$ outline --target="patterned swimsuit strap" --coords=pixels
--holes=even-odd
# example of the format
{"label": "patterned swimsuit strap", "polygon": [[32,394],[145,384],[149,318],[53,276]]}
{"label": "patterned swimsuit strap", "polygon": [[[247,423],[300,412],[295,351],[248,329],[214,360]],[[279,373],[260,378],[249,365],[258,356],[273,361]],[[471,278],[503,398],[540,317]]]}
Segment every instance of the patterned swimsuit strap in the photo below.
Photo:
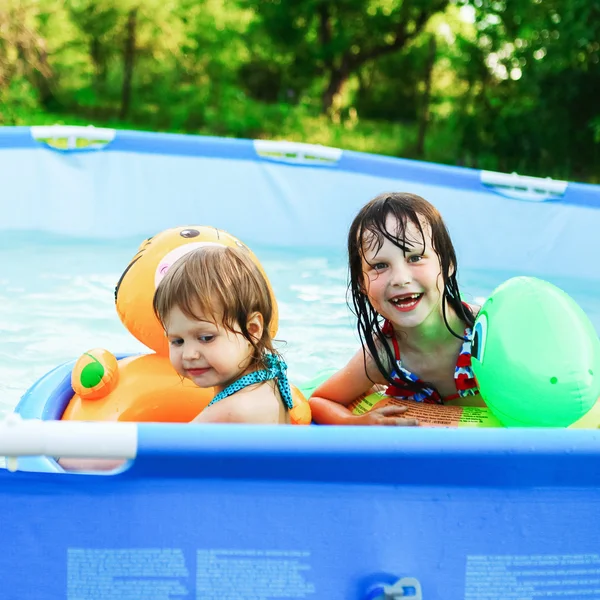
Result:
{"label": "patterned swimsuit strap", "polygon": [[215,396],[209,404],[209,406],[251,385],[262,383],[269,380],[277,379],[278,388],[282,399],[288,409],[293,409],[293,401],[289,384],[286,373],[287,367],[286,363],[276,355],[270,354],[265,354],[265,361],[268,368],[264,370],[256,371],[246,374],[231,384]]}

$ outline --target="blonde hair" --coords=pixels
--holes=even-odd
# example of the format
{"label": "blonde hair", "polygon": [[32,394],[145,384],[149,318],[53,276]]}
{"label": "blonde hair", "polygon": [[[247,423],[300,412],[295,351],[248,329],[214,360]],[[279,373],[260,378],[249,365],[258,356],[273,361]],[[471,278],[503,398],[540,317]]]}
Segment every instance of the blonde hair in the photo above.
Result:
{"label": "blonde hair", "polygon": [[[155,291],[153,302],[154,311],[164,328],[167,317],[173,308],[177,307],[189,318],[198,319],[198,310],[206,317],[212,318],[215,325],[219,319],[223,326],[235,334],[236,326],[253,348],[251,366],[258,369],[266,369],[265,356],[267,352],[275,354],[269,326],[273,313],[272,301],[268,285],[264,277],[245,251],[241,249],[225,246],[217,245],[197,248],[178,259],[169,269]],[[253,313],[259,313],[263,319],[263,329],[260,339],[253,337],[247,329],[248,322]]]}

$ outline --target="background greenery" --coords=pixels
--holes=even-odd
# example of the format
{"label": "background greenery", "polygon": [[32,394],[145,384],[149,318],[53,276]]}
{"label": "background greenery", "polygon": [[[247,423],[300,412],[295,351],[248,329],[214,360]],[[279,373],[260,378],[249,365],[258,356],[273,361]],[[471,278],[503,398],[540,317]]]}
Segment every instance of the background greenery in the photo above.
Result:
{"label": "background greenery", "polygon": [[592,182],[600,182],[600,0],[0,0],[0,125],[69,123],[252,138],[287,139],[472,167]]}

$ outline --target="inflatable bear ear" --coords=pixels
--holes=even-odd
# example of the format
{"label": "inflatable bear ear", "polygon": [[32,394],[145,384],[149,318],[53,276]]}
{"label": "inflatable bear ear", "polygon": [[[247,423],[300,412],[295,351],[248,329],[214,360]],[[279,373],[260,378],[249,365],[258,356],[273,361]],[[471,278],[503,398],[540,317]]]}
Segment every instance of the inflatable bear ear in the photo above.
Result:
{"label": "inflatable bear ear", "polygon": [[530,277],[517,277],[507,281],[496,289],[484,304],[475,322],[472,349],[472,365],[481,395],[492,412],[506,426],[568,427],[588,412],[600,397],[600,341],[592,324],[582,309],[563,291],[550,283]]}
{"label": "inflatable bear ear", "polygon": [[162,326],[154,313],[153,306],[153,299],[156,287],[171,265],[184,254],[202,245],[213,244],[242,248],[247,251],[251,259],[257,266],[267,283],[273,304],[273,314],[269,329],[271,336],[275,338],[278,328],[278,315],[277,302],[266,274],[254,253],[238,239],[224,231],[212,227],[202,226],[189,226],[168,229],[144,241],[121,276],[115,290],[115,299],[117,312],[122,322],[131,334],[148,347],[161,355],[168,356],[168,343]]}
{"label": "inflatable bear ear", "polygon": [[102,398],[108,395],[116,386],[118,382],[119,374],[116,357],[107,350],[100,348],[95,348],[84,353],[76,362],[71,375],[71,385],[75,393],[85,400],[93,400]]}

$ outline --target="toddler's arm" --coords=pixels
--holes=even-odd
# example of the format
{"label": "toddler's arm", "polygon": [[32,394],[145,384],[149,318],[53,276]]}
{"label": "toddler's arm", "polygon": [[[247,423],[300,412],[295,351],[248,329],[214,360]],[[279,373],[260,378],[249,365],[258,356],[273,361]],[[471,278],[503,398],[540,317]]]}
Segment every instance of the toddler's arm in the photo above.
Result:
{"label": "toddler's arm", "polygon": [[59,458],[57,461],[62,468],[67,471],[107,471],[115,469],[123,465],[127,461],[120,459],[105,459],[63,458]]}

